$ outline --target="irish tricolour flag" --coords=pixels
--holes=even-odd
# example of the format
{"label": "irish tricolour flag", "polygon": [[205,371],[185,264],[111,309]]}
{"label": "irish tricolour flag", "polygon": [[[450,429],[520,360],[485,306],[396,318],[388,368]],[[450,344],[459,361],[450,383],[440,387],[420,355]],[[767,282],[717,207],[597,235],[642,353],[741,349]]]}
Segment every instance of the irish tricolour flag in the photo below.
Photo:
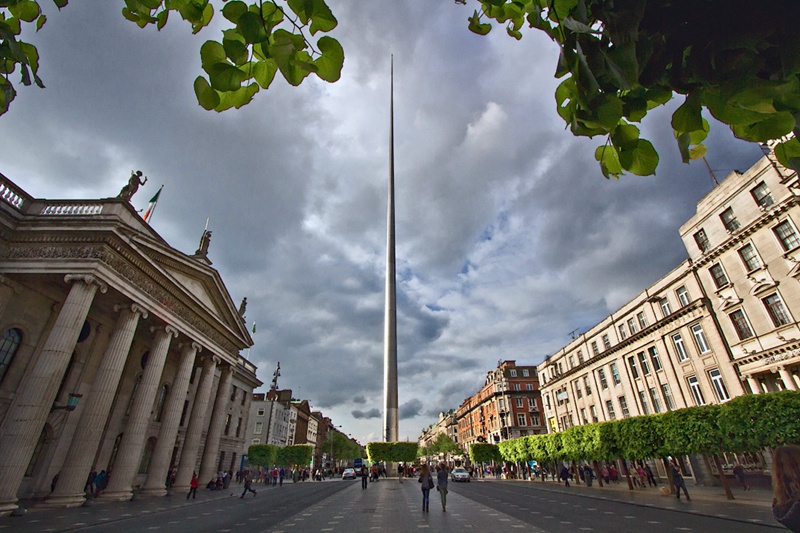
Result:
{"label": "irish tricolour flag", "polygon": [[160,195],[162,188],[163,190],[163,184],[157,192],[151,199],[147,208],[143,216],[144,222],[149,222],[152,217],[154,211]]}

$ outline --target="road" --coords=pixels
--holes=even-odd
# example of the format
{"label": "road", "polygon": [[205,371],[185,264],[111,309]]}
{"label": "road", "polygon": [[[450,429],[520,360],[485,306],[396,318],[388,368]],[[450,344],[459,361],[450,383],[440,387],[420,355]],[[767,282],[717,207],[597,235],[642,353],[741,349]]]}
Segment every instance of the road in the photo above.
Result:
{"label": "road", "polygon": [[360,482],[338,480],[289,484],[282,487],[257,487],[258,495],[239,498],[241,487],[218,493],[201,491],[197,500],[187,500],[181,495],[164,498],[138,499],[130,502],[97,504],[87,508],[43,510],[33,508],[25,517],[0,517],[0,533],[48,533],[64,531],[84,531],[94,533],[149,532],[189,533],[210,532],[307,533],[398,533],[426,531],[441,533],[462,533],[466,531],[497,533],[524,531],[540,533],[573,533],[577,531],[662,533],[680,531],[742,533],[768,532],[780,527],[772,518],[768,506],[742,502],[713,501],[699,496],[690,502],[659,495],[657,491],[630,492],[625,490],[577,488],[566,489],[554,483],[490,481],[450,484],[447,509],[443,512],[436,490],[431,493],[430,513],[422,513],[420,488],[416,480],[409,479],[401,484],[394,480],[383,480],[362,491]]}

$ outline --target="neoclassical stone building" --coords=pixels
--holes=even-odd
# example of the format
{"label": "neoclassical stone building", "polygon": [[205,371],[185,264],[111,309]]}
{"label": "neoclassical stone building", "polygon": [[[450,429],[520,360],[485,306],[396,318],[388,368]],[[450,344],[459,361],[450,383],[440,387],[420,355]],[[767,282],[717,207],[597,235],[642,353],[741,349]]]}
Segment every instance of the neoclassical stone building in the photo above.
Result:
{"label": "neoclassical stone building", "polygon": [[[549,431],[561,431],[571,426],[661,412],[699,405],[724,403],[738,395],[800,389],[800,208],[800,185],[797,174],[779,165],[771,151],[744,173],[734,172],[697,203],[696,214],[679,229],[689,258],[617,310],[538,365]],[[725,457],[726,472],[736,460],[756,471],[765,463],[752,457]],[[703,469],[686,461],[684,474],[703,476]],[[663,476],[663,465],[656,463]]]}
{"label": "neoclassical stone building", "polygon": [[175,490],[185,490],[195,470],[206,481],[219,470],[238,469],[253,388],[260,386],[255,367],[239,353],[253,344],[240,309],[236,308],[224,284],[207,255],[210,232],[205,232],[199,250],[191,256],[171,248],[134,210],[125,197],[86,201],[34,199],[4,176],[0,178],[0,436],[0,514],[12,512],[20,498],[41,500],[43,506],[79,506],[85,499],[84,487],[90,470],[110,472],[109,484],[100,497],[115,500],[131,499],[134,490],[143,494],[166,495],[165,481],[171,468],[176,468]]}

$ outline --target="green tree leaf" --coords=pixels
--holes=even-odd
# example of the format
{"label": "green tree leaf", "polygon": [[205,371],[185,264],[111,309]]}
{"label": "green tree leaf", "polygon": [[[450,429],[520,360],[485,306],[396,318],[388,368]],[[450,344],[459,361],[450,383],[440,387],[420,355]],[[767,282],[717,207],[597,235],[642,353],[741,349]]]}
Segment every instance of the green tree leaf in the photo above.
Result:
{"label": "green tree leaf", "polygon": [[32,22],[40,16],[41,12],[40,8],[37,2],[30,0],[23,0],[16,2],[11,2],[8,6],[9,12],[14,16],[25,22]]}
{"label": "green tree leaf", "polygon": [[197,99],[200,106],[207,110],[213,110],[219,105],[220,101],[219,95],[217,93],[210,85],[206,79],[199,75],[194,82],[194,88]]}
{"label": "green tree leaf", "polygon": [[647,140],[639,139],[634,147],[625,149],[619,152],[619,161],[623,169],[639,176],[645,176],[654,174],[658,164],[659,156],[651,143]]}
{"label": "green tree leaf", "polygon": [[317,46],[322,54],[313,62],[317,67],[317,76],[325,81],[332,83],[339,80],[344,63],[344,51],[339,42],[328,36],[324,36],[319,39]]}

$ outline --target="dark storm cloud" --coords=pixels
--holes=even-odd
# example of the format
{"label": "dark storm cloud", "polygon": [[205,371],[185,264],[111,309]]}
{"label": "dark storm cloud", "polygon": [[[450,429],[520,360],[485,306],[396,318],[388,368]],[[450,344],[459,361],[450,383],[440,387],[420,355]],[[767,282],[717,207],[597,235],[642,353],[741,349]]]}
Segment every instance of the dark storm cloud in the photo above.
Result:
{"label": "dark storm cloud", "polygon": [[353,418],[358,419],[372,419],[381,417],[381,412],[378,408],[374,408],[367,411],[355,410],[351,411]]}
{"label": "dark storm cloud", "polygon": [[412,399],[399,405],[399,410],[398,412],[400,420],[412,419],[420,415],[423,407],[423,402],[416,398]]}

